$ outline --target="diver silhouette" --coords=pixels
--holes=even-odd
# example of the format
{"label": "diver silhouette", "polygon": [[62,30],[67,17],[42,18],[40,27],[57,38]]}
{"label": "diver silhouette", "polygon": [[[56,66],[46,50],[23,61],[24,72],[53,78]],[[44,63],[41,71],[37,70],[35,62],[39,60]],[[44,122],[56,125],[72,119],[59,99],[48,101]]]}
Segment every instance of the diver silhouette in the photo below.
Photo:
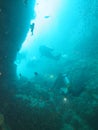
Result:
{"label": "diver silhouette", "polygon": [[33,36],[34,26],[35,28],[35,23],[32,23],[30,26],[31,32]]}
{"label": "diver silhouette", "polygon": [[53,48],[48,47],[44,45],[41,45],[39,48],[39,52],[41,55],[42,56],[49,58],[49,59],[58,60],[61,58],[61,54],[55,55],[53,54],[54,50]]}

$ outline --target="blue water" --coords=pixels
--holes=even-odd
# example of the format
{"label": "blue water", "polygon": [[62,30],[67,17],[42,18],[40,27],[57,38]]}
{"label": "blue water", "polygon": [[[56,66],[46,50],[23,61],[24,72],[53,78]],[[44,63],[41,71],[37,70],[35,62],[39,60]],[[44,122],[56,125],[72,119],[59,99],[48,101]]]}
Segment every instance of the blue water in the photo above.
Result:
{"label": "blue water", "polygon": [[[35,22],[34,32],[33,37],[29,28],[25,41],[23,43],[16,60],[17,68],[17,75],[21,74],[20,73],[24,76],[28,78],[30,78],[32,77],[34,72],[36,71],[43,74],[52,74],[59,73],[59,69],[62,68],[62,60],[66,60],[71,52],[71,51],[77,43],[77,40],[82,37],[82,33],[78,34],[78,32],[81,32],[83,25],[84,27],[83,19],[79,20],[80,18],[80,13],[75,10],[82,10],[78,7],[72,6],[76,4],[75,2],[71,2],[67,0],[63,1],[64,0],[56,0],[54,1],[48,0],[47,1],[43,0],[41,1],[36,1],[35,8],[35,12],[36,16],[35,19],[31,20],[31,23]],[[39,47],[42,45],[48,46],[48,47],[53,49],[55,55],[61,54],[61,57],[62,55],[61,61],[54,61],[46,58],[40,55],[39,51]],[[58,69],[58,73],[57,71]]]}
{"label": "blue water", "polygon": [[[35,7],[35,18],[30,20],[30,25],[34,24],[33,34],[30,27],[28,30],[27,35],[17,55],[15,63],[17,66],[17,79],[15,82],[16,88],[14,96],[15,103],[12,107],[16,108],[15,112],[10,113],[15,115],[15,121],[18,119],[18,124],[21,128],[19,130],[23,129],[46,130],[98,130],[98,124],[97,126],[98,118],[98,37],[98,18],[97,20],[98,12],[98,4],[97,0],[59,0],[36,0]],[[19,120],[17,116],[21,117]],[[6,110],[6,103],[5,108]]]}

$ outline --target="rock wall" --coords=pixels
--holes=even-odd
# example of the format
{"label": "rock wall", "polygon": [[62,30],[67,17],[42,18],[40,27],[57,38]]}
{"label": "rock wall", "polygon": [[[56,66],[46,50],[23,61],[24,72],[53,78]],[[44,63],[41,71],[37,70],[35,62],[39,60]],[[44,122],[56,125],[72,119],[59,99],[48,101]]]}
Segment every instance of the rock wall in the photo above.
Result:
{"label": "rock wall", "polygon": [[20,49],[21,45],[25,38],[27,32],[30,25],[30,21],[33,17],[34,19],[34,11],[33,7],[35,3],[35,0],[9,0],[11,1],[4,0],[0,0],[0,84],[3,84],[5,82],[11,82],[15,77],[16,70],[16,66],[14,65],[14,61],[18,50]]}

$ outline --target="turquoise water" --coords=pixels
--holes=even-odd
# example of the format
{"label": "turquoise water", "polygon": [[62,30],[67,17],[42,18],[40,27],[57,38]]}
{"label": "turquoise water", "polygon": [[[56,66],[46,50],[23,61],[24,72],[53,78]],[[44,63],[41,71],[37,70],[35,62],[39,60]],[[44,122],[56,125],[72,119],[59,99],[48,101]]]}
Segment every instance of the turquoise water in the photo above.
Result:
{"label": "turquoise water", "polygon": [[[36,0],[34,8],[32,14],[34,17],[30,21],[28,29],[27,34],[16,56],[14,63],[16,66],[16,76],[13,80],[9,80],[9,82],[3,81],[3,85],[0,84],[1,89],[0,102],[1,107],[0,110],[0,130],[52,130],[98,130],[98,65],[98,4],[97,0]],[[28,0],[24,0],[25,8],[28,9]],[[3,75],[0,71],[0,77]],[[9,66],[5,69],[8,70]],[[11,79],[9,77],[6,79]]]}
{"label": "turquoise water", "polygon": [[[75,42],[80,38],[82,38],[82,34],[78,34],[78,30],[80,33],[85,23],[83,23],[83,17],[80,22],[80,20],[79,20],[81,13],[76,11],[78,10],[82,10],[78,8],[80,7],[76,7],[72,5],[77,3],[72,3],[69,1],[63,1],[57,0],[53,2],[50,0],[44,1],[46,0],[41,0],[43,1],[36,1],[35,8],[35,15],[36,13],[35,19],[31,20],[31,23],[35,22],[35,26],[33,32],[33,37],[30,28],[27,34],[27,36],[20,50],[19,55],[16,60],[17,64],[17,74],[19,75],[20,73],[24,76],[28,78],[32,78],[34,72],[37,71],[40,73],[50,73],[48,72],[49,70],[51,74],[54,74],[53,70],[56,71],[57,71],[55,67],[60,68],[62,67],[62,63],[64,60],[66,61],[70,54],[73,50],[72,50],[77,43]],[[60,54],[61,56],[61,61],[55,61],[51,60],[46,57],[40,55],[39,48],[42,45],[44,45],[54,50],[53,55],[57,55]],[[47,69],[50,65],[54,67],[51,69],[52,68]],[[48,18],[45,18],[45,16],[48,16]],[[49,60],[48,64],[47,61],[47,60]]]}

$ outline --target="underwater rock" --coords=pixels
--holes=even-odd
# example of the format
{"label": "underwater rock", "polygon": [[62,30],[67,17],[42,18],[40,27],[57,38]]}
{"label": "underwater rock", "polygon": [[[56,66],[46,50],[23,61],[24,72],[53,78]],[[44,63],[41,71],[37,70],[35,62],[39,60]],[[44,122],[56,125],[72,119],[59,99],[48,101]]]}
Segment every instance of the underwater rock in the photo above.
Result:
{"label": "underwater rock", "polygon": [[4,115],[0,113],[0,130],[10,130],[10,129],[5,123],[4,119]]}

